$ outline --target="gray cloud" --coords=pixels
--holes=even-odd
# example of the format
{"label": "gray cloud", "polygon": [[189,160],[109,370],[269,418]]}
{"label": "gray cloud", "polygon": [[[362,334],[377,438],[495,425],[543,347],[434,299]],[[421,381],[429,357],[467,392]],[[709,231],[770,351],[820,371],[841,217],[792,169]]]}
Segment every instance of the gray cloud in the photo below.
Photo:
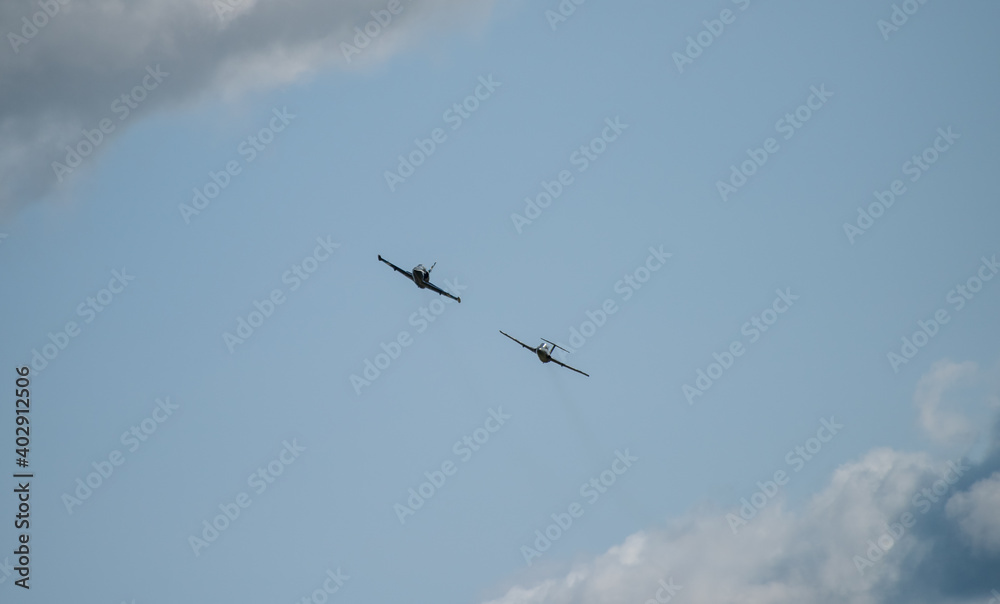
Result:
{"label": "gray cloud", "polygon": [[[744,604],[841,603],[864,604],[985,602],[998,586],[996,571],[1000,566],[1000,523],[997,511],[1000,492],[1000,423],[996,423],[988,449],[979,464],[965,459],[934,459],[931,455],[880,448],[838,468],[824,488],[799,510],[787,511],[779,494],[734,534],[724,514],[738,510],[697,510],[669,527],[638,532],[595,559],[580,563],[542,580],[534,579],[512,588],[488,604],[582,604],[612,602],[710,604],[735,601]],[[938,364],[921,383],[918,404],[931,384],[957,384],[956,375],[973,376],[975,368],[964,364],[958,373]],[[663,584],[675,586],[673,598]],[[942,386],[934,396],[946,394],[947,386]]]}
{"label": "gray cloud", "polygon": [[[352,41],[355,28],[373,19],[369,11],[385,9],[389,0],[300,0],[294,3],[264,0],[41,0],[53,15],[46,15],[38,2],[0,2],[0,45],[0,219],[51,190],[59,181],[50,163],[66,159],[65,144],[75,144],[83,137],[81,129],[95,129],[102,118],[111,117],[118,132],[157,108],[196,101],[206,95],[237,95],[248,89],[278,86],[325,67],[357,69],[384,59],[432,31],[485,18],[494,0],[399,0],[403,10],[362,53],[346,61],[340,43]],[[111,111],[111,103],[143,82],[147,66],[157,66],[171,75],[126,119]],[[24,24],[34,19],[41,27]]]}
{"label": "gray cloud", "polygon": [[992,553],[1000,553],[1000,472],[996,472],[989,478],[977,483],[967,492],[958,494],[947,503],[946,512],[949,518],[956,519],[959,527],[974,550],[981,550]]}

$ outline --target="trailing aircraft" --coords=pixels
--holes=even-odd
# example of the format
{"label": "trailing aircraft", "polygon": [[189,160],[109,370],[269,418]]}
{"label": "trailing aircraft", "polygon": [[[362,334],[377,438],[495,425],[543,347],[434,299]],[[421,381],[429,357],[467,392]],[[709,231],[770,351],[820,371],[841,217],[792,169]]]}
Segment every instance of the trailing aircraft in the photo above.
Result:
{"label": "trailing aircraft", "polygon": [[557,360],[552,355],[556,348],[569,352],[564,348],[541,337],[543,343],[536,347],[531,347],[516,339],[500,330],[500,333],[513,340],[525,348],[536,353],[540,361],[544,363],[553,362],[559,365],[589,377],[589,374],[576,369]]}

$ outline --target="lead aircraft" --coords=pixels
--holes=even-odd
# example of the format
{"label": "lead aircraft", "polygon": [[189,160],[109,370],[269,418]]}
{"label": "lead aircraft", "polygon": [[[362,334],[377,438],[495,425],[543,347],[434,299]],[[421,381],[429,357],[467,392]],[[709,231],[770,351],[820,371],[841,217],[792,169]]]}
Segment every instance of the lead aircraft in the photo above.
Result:
{"label": "lead aircraft", "polygon": [[421,289],[427,288],[457,301],[461,304],[461,298],[453,295],[443,290],[430,282],[429,279],[430,274],[436,264],[436,261],[429,270],[419,263],[413,270],[412,273],[404,270],[379,256],[378,254],[378,260],[383,262],[388,265],[396,271],[404,275],[415,283]]}
{"label": "lead aircraft", "polygon": [[536,347],[531,347],[505,333],[500,330],[500,333],[513,340],[523,347],[536,353],[540,361],[544,363],[553,362],[559,365],[589,377],[589,374],[586,373],[567,365],[555,359],[552,354],[556,348],[569,352],[565,349],[550,341],[541,338],[544,343]]}

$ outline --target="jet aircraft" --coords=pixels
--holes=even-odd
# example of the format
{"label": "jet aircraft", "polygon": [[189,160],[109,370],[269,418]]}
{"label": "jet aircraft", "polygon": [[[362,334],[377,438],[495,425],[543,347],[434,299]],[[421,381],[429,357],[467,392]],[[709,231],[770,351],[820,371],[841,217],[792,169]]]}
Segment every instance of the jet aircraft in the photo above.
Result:
{"label": "jet aircraft", "polygon": [[516,339],[500,330],[500,333],[513,340],[523,347],[536,353],[540,361],[544,363],[553,362],[559,365],[589,377],[589,374],[583,372],[559,361],[554,358],[552,354],[555,348],[570,352],[552,342],[541,338],[544,343],[536,347],[531,347]]}
{"label": "jet aircraft", "polygon": [[457,301],[461,304],[461,299],[443,290],[430,282],[429,279],[430,274],[436,264],[436,261],[429,270],[420,264],[413,268],[412,273],[404,270],[384,259],[378,254],[378,260],[384,262],[396,271],[404,275],[415,283],[421,289],[427,288]]}

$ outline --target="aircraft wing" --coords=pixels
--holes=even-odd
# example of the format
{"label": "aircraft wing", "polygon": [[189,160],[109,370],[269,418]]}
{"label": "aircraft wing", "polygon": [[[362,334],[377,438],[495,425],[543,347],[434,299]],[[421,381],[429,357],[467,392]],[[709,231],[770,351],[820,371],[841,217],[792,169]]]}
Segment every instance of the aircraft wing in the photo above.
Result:
{"label": "aircraft wing", "polygon": [[570,366],[563,363],[557,360],[553,357],[549,357],[551,361],[559,365],[577,372],[589,377],[589,374],[583,372]]}
{"label": "aircraft wing", "polygon": [[426,286],[436,292],[440,294],[448,297],[455,300],[460,303],[461,303],[460,297],[453,296],[453,295],[443,290],[430,282],[426,282]]}
{"label": "aircraft wing", "polygon": [[400,268],[384,259],[378,254],[378,260],[382,261],[398,272],[401,273],[411,280],[414,278],[411,273]]}
{"label": "aircraft wing", "polygon": [[534,352],[538,349],[531,347],[529,346],[512,337],[505,333],[500,330],[500,333],[513,340],[518,343],[525,348]]}

